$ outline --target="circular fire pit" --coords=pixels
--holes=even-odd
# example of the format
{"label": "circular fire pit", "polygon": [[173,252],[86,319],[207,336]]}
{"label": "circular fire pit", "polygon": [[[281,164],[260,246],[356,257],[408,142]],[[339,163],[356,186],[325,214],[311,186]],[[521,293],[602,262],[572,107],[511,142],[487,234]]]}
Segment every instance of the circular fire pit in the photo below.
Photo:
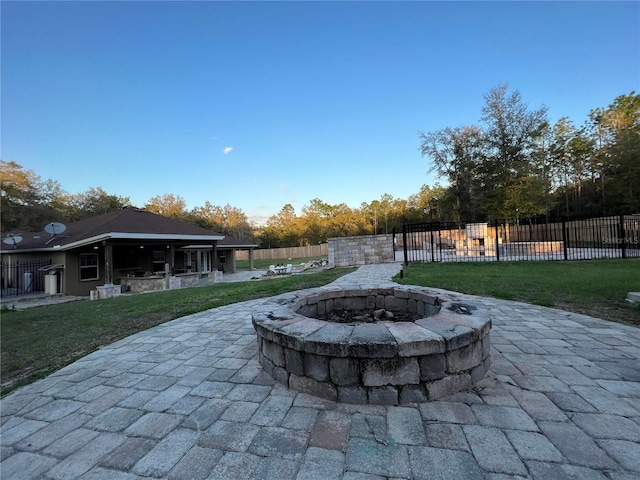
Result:
{"label": "circular fire pit", "polygon": [[253,324],[257,334],[260,364],[273,378],[292,389],[335,401],[362,404],[397,404],[438,399],[469,388],[483,378],[489,367],[489,334],[491,323],[487,315],[473,306],[444,302],[421,287],[399,286],[386,288],[344,289],[321,288],[278,297],[262,306],[261,311],[253,315]]}

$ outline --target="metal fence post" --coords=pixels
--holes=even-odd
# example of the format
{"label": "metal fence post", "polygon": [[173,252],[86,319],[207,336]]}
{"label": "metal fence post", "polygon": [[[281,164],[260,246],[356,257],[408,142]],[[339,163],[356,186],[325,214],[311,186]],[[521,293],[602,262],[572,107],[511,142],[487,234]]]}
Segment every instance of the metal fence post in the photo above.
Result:
{"label": "metal fence post", "polygon": [[626,258],[626,241],[624,223],[624,215],[620,213],[620,237],[621,243],[620,241],[621,249],[621,255],[623,259]]}
{"label": "metal fence post", "polygon": [[432,264],[435,260],[434,259],[434,249],[435,251],[434,244],[433,225],[434,224],[430,224],[430,242],[431,258]]}
{"label": "metal fence post", "polygon": [[405,266],[408,266],[408,262],[407,241],[407,224],[403,224],[403,246],[404,260]]}
{"label": "metal fence post", "polygon": [[566,223],[566,217],[562,217],[562,234],[563,246],[564,260],[568,260],[568,249],[567,245],[568,239]]}
{"label": "metal fence post", "polygon": [[495,231],[495,239],[496,257],[496,261],[500,261],[499,252],[499,244],[498,225],[498,220],[497,217],[494,221]]}

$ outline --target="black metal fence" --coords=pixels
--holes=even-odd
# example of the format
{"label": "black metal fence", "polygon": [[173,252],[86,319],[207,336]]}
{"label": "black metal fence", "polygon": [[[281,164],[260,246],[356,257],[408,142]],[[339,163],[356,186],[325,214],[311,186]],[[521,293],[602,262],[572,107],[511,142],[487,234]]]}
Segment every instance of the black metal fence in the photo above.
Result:
{"label": "black metal fence", "polygon": [[543,218],[530,218],[517,221],[495,220],[485,223],[461,223],[431,222],[403,225],[402,240],[396,243],[396,248],[403,251],[405,264],[412,262],[439,262],[542,260],[573,260],[603,258],[640,258],[640,215],[621,215],[584,219],[573,219],[565,218],[555,221],[549,221]]}
{"label": "black metal fence", "polygon": [[45,272],[44,268],[51,266],[51,260],[46,261],[8,262],[0,261],[0,276],[1,280],[2,296],[20,295],[45,291]]}

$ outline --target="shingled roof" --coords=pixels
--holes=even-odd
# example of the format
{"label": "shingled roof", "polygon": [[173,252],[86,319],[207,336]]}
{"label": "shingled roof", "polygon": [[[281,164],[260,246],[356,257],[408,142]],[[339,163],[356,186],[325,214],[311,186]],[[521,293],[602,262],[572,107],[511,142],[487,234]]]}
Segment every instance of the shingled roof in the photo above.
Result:
{"label": "shingled roof", "polygon": [[53,240],[51,234],[44,232],[20,234],[24,238],[14,249],[3,244],[2,251],[44,251],[48,250],[61,251],[108,239],[170,240],[199,241],[221,241],[226,237],[222,234],[213,232],[195,225],[166,217],[133,207],[126,207],[120,210],[89,218],[67,225],[65,231],[55,236]]}

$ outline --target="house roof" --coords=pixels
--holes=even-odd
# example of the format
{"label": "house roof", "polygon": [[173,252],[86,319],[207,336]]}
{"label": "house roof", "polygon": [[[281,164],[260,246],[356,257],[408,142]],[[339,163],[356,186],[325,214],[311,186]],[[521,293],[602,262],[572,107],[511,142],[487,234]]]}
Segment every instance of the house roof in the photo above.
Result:
{"label": "house roof", "polygon": [[[89,218],[67,225],[65,231],[53,237],[50,233],[42,232],[21,234],[23,240],[14,247],[2,243],[2,251],[8,253],[12,251],[62,251],[108,239],[204,241],[219,242],[226,238],[223,234],[213,232],[195,225],[166,217],[133,207],[126,207],[120,210]],[[255,246],[230,237],[233,244],[247,248]]]}

